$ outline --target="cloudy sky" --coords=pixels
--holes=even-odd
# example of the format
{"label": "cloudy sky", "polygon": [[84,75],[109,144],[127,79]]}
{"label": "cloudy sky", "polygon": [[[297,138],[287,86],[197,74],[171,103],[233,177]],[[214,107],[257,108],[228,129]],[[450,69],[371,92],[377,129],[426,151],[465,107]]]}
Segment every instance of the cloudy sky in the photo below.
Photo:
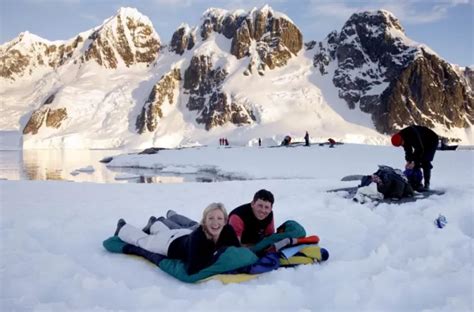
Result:
{"label": "cloudy sky", "polygon": [[124,0],[0,0],[0,43],[2,44],[14,38],[21,32],[26,30],[49,40],[63,40],[71,38],[81,32],[99,25],[107,18],[115,14],[118,9],[123,6],[134,7],[150,18],[162,40],[168,43],[174,30],[183,22],[193,26],[198,25],[203,11],[211,6],[230,10],[239,9],[249,10],[254,7],[259,7],[268,3],[274,10],[282,12],[289,16],[302,31],[305,41],[321,40],[332,30],[339,30],[352,13],[363,10],[370,10],[384,8],[395,14],[400,20],[408,37],[429,46],[448,62],[465,66],[474,64],[473,40],[474,0],[265,0]]}

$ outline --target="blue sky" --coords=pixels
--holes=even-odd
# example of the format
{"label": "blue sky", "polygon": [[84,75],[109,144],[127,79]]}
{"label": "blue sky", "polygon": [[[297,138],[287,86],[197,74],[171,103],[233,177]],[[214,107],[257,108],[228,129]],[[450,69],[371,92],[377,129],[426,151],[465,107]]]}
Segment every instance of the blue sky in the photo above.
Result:
{"label": "blue sky", "polygon": [[474,0],[367,0],[363,1],[351,0],[271,0],[264,1],[234,0],[99,0],[0,0],[0,44],[15,38],[20,32],[27,30],[48,40],[63,40],[71,38],[77,34],[99,25],[107,18],[115,14],[118,9],[123,6],[134,7],[150,18],[162,40],[168,43],[174,30],[183,22],[193,26],[198,25],[203,11],[211,6],[231,10],[239,8],[246,10],[268,4],[275,10],[287,14],[304,34],[304,41],[321,40],[332,30],[339,30],[352,13],[363,10],[387,9],[398,17],[408,37],[418,42],[427,44],[444,59],[451,63],[462,65],[474,65],[473,43],[474,39]]}

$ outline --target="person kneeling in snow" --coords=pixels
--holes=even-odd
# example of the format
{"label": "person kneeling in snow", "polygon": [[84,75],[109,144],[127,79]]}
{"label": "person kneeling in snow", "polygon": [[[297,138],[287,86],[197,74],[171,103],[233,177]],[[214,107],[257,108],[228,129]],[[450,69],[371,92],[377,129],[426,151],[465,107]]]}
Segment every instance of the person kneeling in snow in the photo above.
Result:
{"label": "person kneeling in snow", "polygon": [[222,203],[211,203],[203,212],[203,216],[199,226],[193,230],[188,228],[178,229],[171,229],[158,219],[152,217],[143,231],[131,225],[126,223],[123,218],[118,221],[117,228],[114,235],[118,236],[121,240],[127,243],[144,249],[153,253],[157,253],[172,259],[180,259],[186,264],[187,274],[193,274],[213,264],[225,247],[232,246],[240,247],[240,243],[232,227],[226,224],[228,217],[227,211]]}
{"label": "person kneeling in snow", "polygon": [[[379,170],[373,174],[362,178],[361,183],[354,198],[355,201],[364,202],[364,197],[368,197],[375,200],[382,199],[399,199],[413,196],[414,192],[412,187],[406,178],[400,170],[396,170],[388,166],[379,166]],[[369,187],[373,181],[377,189]]]}

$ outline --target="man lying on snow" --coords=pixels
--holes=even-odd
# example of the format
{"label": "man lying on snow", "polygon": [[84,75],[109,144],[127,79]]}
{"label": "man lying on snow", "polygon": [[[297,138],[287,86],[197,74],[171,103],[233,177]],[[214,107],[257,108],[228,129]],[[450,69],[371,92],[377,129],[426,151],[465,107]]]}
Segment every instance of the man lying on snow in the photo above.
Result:
{"label": "man lying on snow", "polygon": [[127,223],[122,219],[119,220],[115,234],[123,241],[129,244],[139,247],[150,252],[159,254],[172,259],[180,259],[185,263],[188,274],[193,274],[210,265],[214,262],[217,257],[219,252],[223,247],[232,246],[240,247],[240,244],[232,227],[227,224],[228,214],[223,204],[219,203],[213,203],[204,209],[202,219],[200,224],[196,229],[192,230],[188,228],[178,229],[170,229],[162,222],[154,220],[156,222],[149,222],[143,231]]}
{"label": "man lying on snow", "polygon": [[229,218],[229,225],[231,225],[243,246],[249,246],[254,245],[262,240],[264,237],[269,236],[275,233],[274,219],[272,210],[274,202],[274,196],[269,190],[261,189],[254,194],[253,200],[249,203],[240,206],[231,211]]}

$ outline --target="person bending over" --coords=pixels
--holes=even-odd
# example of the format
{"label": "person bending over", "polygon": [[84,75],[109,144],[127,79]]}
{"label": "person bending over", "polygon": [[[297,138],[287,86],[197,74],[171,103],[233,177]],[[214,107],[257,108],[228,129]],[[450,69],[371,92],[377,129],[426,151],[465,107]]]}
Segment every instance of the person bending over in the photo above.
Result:
{"label": "person bending over", "polygon": [[403,146],[405,153],[406,164],[405,169],[423,168],[424,184],[424,188],[416,189],[419,191],[425,191],[430,189],[431,172],[432,166],[431,161],[433,161],[439,140],[438,135],[430,129],[424,126],[412,125],[401,130],[390,138],[393,145],[397,147]]}

